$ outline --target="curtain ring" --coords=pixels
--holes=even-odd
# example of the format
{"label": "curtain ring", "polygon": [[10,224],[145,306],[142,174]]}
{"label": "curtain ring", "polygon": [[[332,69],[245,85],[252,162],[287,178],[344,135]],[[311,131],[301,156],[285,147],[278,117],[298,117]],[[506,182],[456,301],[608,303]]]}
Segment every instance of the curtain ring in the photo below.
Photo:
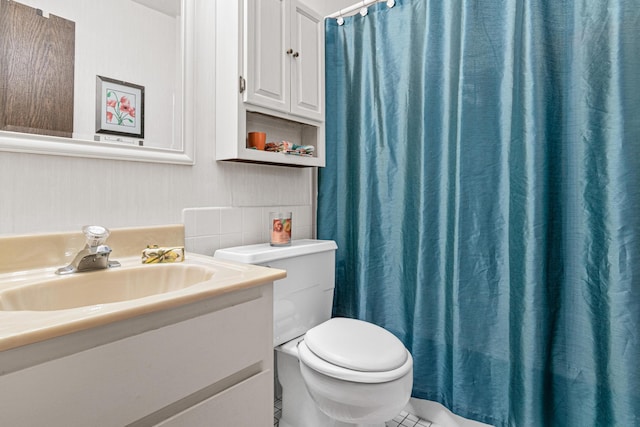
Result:
{"label": "curtain ring", "polygon": [[394,1],[396,0],[387,0],[387,2],[386,3],[388,8],[392,8],[394,7],[396,2]]}
{"label": "curtain ring", "polygon": [[339,12],[339,16],[336,20],[336,21],[339,26],[342,26],[344,23],[345,22],[343,17],[342,14],[342,10],[341,8]]}
{"label": "curtain ring", "polygon": [[362,3],[363,5],[359,12],[359,14],[363,17],[365,17],[368,13],[368,9],[366,5],[365,4],[365,0],[362,0]]}

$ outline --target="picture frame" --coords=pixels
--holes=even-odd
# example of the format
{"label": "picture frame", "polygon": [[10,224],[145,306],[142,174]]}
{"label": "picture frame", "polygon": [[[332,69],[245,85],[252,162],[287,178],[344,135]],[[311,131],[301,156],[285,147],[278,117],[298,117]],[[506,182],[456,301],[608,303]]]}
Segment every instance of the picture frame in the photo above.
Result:
{"label": "picture frame", "polygon": [[96,133],[127,136],[139,138],[144,138],[144,101],[145,91],[144,86],[96,75]]}

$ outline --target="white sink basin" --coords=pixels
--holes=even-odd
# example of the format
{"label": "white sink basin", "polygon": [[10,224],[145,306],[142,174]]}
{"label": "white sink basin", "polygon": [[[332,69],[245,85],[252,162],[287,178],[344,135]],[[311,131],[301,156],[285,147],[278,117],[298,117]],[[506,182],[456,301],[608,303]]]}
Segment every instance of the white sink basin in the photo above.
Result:
{"label": "white sink basin", "polygon": [[68,276],[54,277],[23,286],[5,290],[0,292],[0,311],[51,311],[133,300],[153,295],[161,294],[186,288],[212,279],[216,271],[204,265],[182,264],[165,264],[143,265],[125,268],[117,268],[86,273],[78,273]]}

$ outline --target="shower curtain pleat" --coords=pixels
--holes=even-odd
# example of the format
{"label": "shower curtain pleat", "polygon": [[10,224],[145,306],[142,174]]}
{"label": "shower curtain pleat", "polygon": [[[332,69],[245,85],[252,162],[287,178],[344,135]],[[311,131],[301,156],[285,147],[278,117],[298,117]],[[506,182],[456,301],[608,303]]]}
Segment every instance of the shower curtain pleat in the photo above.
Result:
{"label": "shower curtain pleat", "polygon": [[640,207],[640,0],[529,2],[399,0],[392,10],[381,4],[369,7],[369,15],[348,17],[340,27],[333,18],[326,21],[326,121],[327,167],[319,171],[318,237],[338,242],[334,315],[365,319],[388,329],[403,341],[415,357],[413,396],[442,403],[457,414],[497,426],[640,426]]}

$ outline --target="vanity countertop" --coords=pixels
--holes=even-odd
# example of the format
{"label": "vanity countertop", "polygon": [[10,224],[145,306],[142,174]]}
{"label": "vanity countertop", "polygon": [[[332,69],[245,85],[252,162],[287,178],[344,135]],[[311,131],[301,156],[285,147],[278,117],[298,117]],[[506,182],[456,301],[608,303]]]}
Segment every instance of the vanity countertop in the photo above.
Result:
{"label": "vanity countertop", "polygon": [[[174,264],[141,264],[141,251],[148,245],[156,244],[167,247],[184,247],[184,228],[182,224],[173,225],[112,229],[107,242],[113,250],[110,259],[119,261],[122,265],[118,268],[60,276],[54,273],[60,267],[67,265],[84,245],[84,236],[78,232],[70,232],[16,236],[0,236],[0,299],[5,298],[4,303],[0,300],[0,352],[129,319],[202,301],[222,295],[259,286],[286,277],[286,272],[282,270],[218,260],[211,257],[187,252],[183,262]],[[171,265],[193,266],[201,270],[213,271],[213,275],[207,280],[195,280],[193,285],[116,302],[86,304],[62,309],[16,309],[7,304],[8,294],[19,288],[24,289],[47,280],[47,286],[52,289],[70,279],[78,281],[81,277],[91,281],[99,277],[91,275],[111,275],[119,280],[123,276],[120,271],[165,268]],[[19,295],[23,300],[34,299],[49,303],[39,290]],[[73,287],[68,298],[74,298]],[[93,290],[85,293],[91,295]],[[157,274],[153,277],[164,277]]]}
{"label": "vanity countertop", "polygon": [[[0,310],[0,351],[6,350],[127,319],[188,304],[229,293],[265,284],[286,277],[286,272],[282,270],[217,260],[203,255],[187,253],[185,259],[181,264],[201,266],[215,270],[214,275],[208,280],[180,289],[130,300],[63,309],[49,310]],[[72,276],[55,276],[55,267],[39,270],[0,274],[0,296],[3,291],[31,285],[50,279],[62,281]],[[137,267],[141,265],[140,257],[119,258],[123,269]],[[109,274],[109,270],[85,273],[74,273],[78,275]],[[139,268],[157,268],[168,264],[149,264]]]}

